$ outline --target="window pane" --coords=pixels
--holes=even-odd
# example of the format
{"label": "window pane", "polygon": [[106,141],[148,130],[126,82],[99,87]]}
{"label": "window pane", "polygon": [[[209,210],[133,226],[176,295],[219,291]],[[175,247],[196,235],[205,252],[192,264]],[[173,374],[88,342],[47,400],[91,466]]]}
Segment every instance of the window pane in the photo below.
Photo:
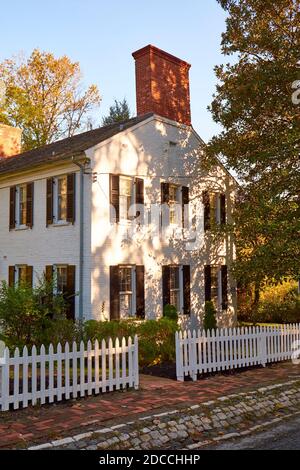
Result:
{"label": "window pane", "polygon": [[25,284],[26,282],[26,267],[22,266],[18,268],[18,283],[21,284]]}
{"label": "window pane", "polygon": [[122,267],[119,272],[120,286],[120,314],[121,318],[127,318],[133,316],[132,294],[133,296],[132,289],[132,267]]}
{"label": "window pane", "polygon": [[213,302],[216,308],[218,307],[218,267],[214,266],[212,266],[211,269],[211,299]]}
{"label": "window pane", "polygon": [[57,292],[58,294],[62,294],[66,292],[67,288],[67,268],[62,266],[58,266],[57,269],[56,274],[57,272]]}
{"label": "window pane", "polygon": [[179,313],[180,309],[180,293],[179,272],[179,267],[171,267],[170,270],[170,304],[176,307],[176,308]]}
{"label": "window pane", "polygon": [[58,179],[58,202],[57,200],[58,206],[58,210],[57,219],[60,220],[66,220],[67,216],[67,179],[68,178],[64,177]]}
{"label": "window pane", "polygon": [[20,186],[19,189],[19,224],[22,225],[26,225],[26,201],[27,195],[26,186]]}
{"label": "window pane", "polygon": [[133,316],[132,309],[132,294],[120,294],[120,317],[123,318],[128,318]]}
{"label": "window pane", "polygon": [[133,194],[133,182],[132,178],[122,178],[121,176],[120,181],[120,219],[128,219],[129,209],[132,204]]}
{"label": "window pane", "polygon": [[131,292],[132,290],[132,272],[131,268],[120,268],[120,292]]}

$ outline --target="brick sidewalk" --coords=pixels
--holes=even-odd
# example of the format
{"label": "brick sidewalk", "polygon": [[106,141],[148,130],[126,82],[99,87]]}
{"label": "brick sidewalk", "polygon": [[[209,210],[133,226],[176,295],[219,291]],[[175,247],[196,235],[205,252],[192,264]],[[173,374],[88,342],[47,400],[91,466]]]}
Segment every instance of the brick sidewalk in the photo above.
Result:
{"label": "brick sidewalk", "polygon": [[164,411],[174,408],[190,406],[232,393],[236,393],[253,390],[257,388],[275,383],[281,383],[300,376],[300,367],[289,362],[269,366],[265,368],[255,368],[230,374],[218,374],[193,382],[182,383],[167,379],[141,375],[141,385],[138,391],[115,392],[61,403],[53,405],[47,405],[10,412],[0,413],[0,448],[19,447],[26,446],[30,443],[44,442],[72,434],[107,426],[108,422],[122,422],[134,419],[134,415],[145,415],[150,414],[155,410]]}

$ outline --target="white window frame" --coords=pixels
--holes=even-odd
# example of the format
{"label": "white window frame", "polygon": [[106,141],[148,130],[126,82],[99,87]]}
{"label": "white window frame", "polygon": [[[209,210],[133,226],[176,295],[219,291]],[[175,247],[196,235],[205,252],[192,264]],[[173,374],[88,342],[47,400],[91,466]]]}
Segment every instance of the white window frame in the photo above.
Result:
{"label": "white window frame", "polygon": [[217,296],[216,298],[217,302],[216,309],[219,311],[223,310],[222,309],[222,265],[211,265],[211,268],[216,268],[217,270]]}
{"label": "white window frame", "polygon": [[17,229],[23,229],[28,228],[25,221],[25,224],[21,224],[20,221],[20,192],[21,188],[25,189],[25,196],[26,194],[25,201],[25,213],[27,216],[27,210],[26,206],[27,198],[27,185],[25,184],[21,184],[17,186],[16,185],[15,204],[15,225]]}
{"label": "white window frame", "polygon": [[[119,185],[120,189],[119,194],[119,214],[120,214],[119,218],[119,222],[124,224],[132,222],[134,218],[130,213],[130,208],[135,204],[136,198],[136,183],[135,185],[136,178],[133,176],[120,175],[119,180]],[[121,194],[121,183],[123,179],[123,181],[125,180],[130,181],[131,187],[131,193],[130,198],[131,200],[129,208],[127,211],[126,218],[122,216],[121,212],[121,208],[122,204],[121,205],[121,200],[123,196]]]}
{"label": "white window frame", "polygon": [[[60,175],[53,178],[53,220],[55,225],[63,225],[68,223],[67,220],[67,175],[63,174],[65,175]],[[64,219],[58,219],[58,183],[60,179],[65,179],[66,181],[66,218]]]}
{"label": "white window frame", "polygon": [[[182,226],[182,186],[176,184],[170,183],[170,187],[176,188],[176,200],[171,202],[169,199],[169,226],[172,228],[181,228]],[[173,205],[172,212],[174,212],[175,220],[174,222],[171,222],[171,208]]]}
{"label": "white window frame", "polygon": [[[120,313],[120,319],[136,318],[136,270],[136,266],[130,265],[122,265],[118,267],[120,268],[118,269],[130,269],[131,271],[131,291],[123,291],[119,290]],[[131,296],[131,311],[129,316],[123,314],[122,316],[121,305],[121,295],[127,295],[130,294]]]}

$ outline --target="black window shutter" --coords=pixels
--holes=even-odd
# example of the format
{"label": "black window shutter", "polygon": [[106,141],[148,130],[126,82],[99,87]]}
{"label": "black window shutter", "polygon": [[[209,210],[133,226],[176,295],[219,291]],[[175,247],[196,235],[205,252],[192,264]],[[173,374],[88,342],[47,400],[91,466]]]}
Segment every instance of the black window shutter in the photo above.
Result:
{"label": "black window shutter", "polygon": [[67,289],[66,296],[67,306],[67,310],[66,315],[68,319],[75,320],[75,277],[76,267],[68,264],[67,269]]}
{"label": "black window shutter", "polygon": [[161,203],[164,204],[168,204],[169,202],[169,192],[170,184],[165,182],[162,182],[161,185]]}
{"label": "black window shutter", "polygon": [[183,228],[187,228],[188,226],[188,210],[185,208],[188,206],[189,202],[189,188],[185,186],[182,186],[182,226]]}
{"label": "black window shutter", "polygon": [[115,209],[114,214],[112,210],[110,217],[111,218],[111,222],[119,222],[119,175],[112,175],[111,173],[110,178],[110,203],[113,208]]}
{"label": "black window shutter", "polygon": [[47,178],[47,186],[46,205],[46,222],[47,226],[53,224],[53,178],[49,178],[48,180]]}
{"label": "black window shutter", "polygon": [[27,183],[26,194],[26,223],[27,227],[32,228],[33,224],[33,217],[34,197],[34,183],[29,183],[28,185]]}
{"label": "black window shutter", "polygon": [[74,224],[75,220],[75,193],[76,177],[76,173],[72,173],[67,175],[67,221],[73,224]]}
{"label": "black window shutter", "polygon": [[14,186],[10,188],[10,198],[9,217],[9,229],[12,230],[15,228],[16,222],[16,216],[15,218],[16,210],[16,186]]}
{"label": "black window shutter", "polygon": [[120,305],[119,292],[120,288],[119,275],[119,266],[110,266],[110,320],[119,320],[120,318]]}
{"label": "black window shutter", "polygon": [[26,266],[26,285],[31,288],[33,285],[33,267],[31,266]]}
{"label": "black window shutter", "polygon": [[9,287],[14,287],[15,283],[15,266],[9,266],[8,279],[8,283]]}
{"label": "black window shutter", "polygon": [[144,319],[145,317],[145,292],[144,271],[144,266],[136,266],[136,317]]}
{"label": "black window shutter", "polygon": [[205,291],[205,301],[210,301],[211,299],[211,267],[212,266],[208,265],[204,267],[204,273]]}
{"label": "black window shutter", "polygon": [[170,267],[168,266],[162,266],[162,281],[163,307],[170,304]]}
{"label": "black window shutter", "polygon": [[53,282],[53,267],[52,265],[48,265],[47,267],[46,265],[45,272],[45,281],[50,284],[51,283]]}
{"label": "black window shutter", "polygon": [[140,178],[136,178],[135,180],[136,190],[136,204],[139,205],[138,212],[139,210],[140,214],[138,218],[138,222],[141,223],[143,223],[144,219],[144,180]]}
{"label": "black window shutter", "polygon": [[228,307],[228,270],[226,265],[222,266],[221,265],[221,269],[222,289],[222,310],[226,310]]}
{"label": "black window shutter", "polygon": [[191,283],[190,274],[190,266],[188,265],[184,265],[183,268],[183,291],[184,309],[184,313],[185,315],[189,315],[191,310],[191,296],[190,281]]}
{"label": "black window shutter", "polygon": [[210,199],[209,192],[207,191],[203,191],[202,196],[203,203],[204,207],[204,229],[205,231],[210,230],[211,226],[210,217]]}
{"label": "black window shutter", "polygon": [[226,224],[226,195],[224,194],[220,194],[220,223],[222,224]]}

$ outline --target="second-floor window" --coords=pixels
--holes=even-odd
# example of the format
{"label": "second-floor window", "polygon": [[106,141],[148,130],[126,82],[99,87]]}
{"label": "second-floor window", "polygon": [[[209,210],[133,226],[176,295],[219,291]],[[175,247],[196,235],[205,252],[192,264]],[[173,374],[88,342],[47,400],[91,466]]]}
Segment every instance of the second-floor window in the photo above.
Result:
{"label": "second-floor window", "polygon": [[75,197],[75,190],[76,174],[72,172],[71,174],[63,175],[56,177],[47,179],[47,190],[46,213],[47,226],[54,224],[69,223],[75,223],[75,208],[76,204]]}
{"label": "second-floor window", "polygon": [[182,186],[171,183],[163,182],[161,184],[162,224],[162,226],[176,225],[177,227],[187,228],[189,223],[189,188],[186,186]]}
{"label": "second-floor window", "polygon": [[209,230],[215,225],[221,225],[226,224],[227,217],[226,212],[226,195],[222,193],[217,193],[213,192],[211,193],[208,191],[204,191],[202,195],[202,199],[204,208],[204,227],[205,231]]}
{"label": "second-floor window", "polygon": [[27,184],[23,184],[11,187],[10,190],[10,201],[9,222],[9,226],[10,230],[21,228],[32,227],[33,225],[33,183],[29,183]]}
{"label": "second-floor window", "polygon": [[144,180],[141,178],[122,175],[116,175],[110,174],[110,203],[111,211],[110,216],[111,222],[130,221],[134,220],[138,223],[143,223],[144,215]]}

